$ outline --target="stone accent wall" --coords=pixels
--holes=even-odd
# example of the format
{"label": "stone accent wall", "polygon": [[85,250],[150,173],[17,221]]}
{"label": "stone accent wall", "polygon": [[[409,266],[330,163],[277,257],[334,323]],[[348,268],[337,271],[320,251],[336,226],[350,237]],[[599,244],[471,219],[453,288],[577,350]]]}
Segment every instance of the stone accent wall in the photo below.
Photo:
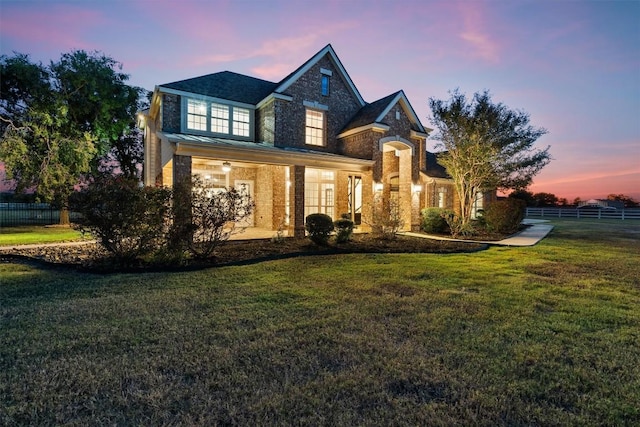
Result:
{"label": "stone accent wall", "polygon": [[192,172],[192,158],[189,156],[173,155],[173,183],[181,182],[183,180],[191,180]]}
{"label": "stone accent wall", "polygon": [[275,141],[275,112],[276,100],[263,106],[255,111],[256,129],[256,142],[264,142],[273,145]]}
{"label": "stone accent wall", "polygon": [[[286,94],[293,97],[293,101],[286,101],[276,100],[276,117],[275,144],[279,146],[290,146],[334,153],[340,153],[338,143],[337,135],[360,108],[358,101],[351,93],[346,83],[341,79],[340,74],[329,57],[325,56],[286,90]],[[315,102],[325,105],[329,108],[325,113],[325,123],[326,147],[305,145],[305,116],[306,108],[303,104],[304,101]],[[330,70],[334,73],[330,78],[330,89],[329,96],[322,96],[321,91],[321,68]]]}
{"label": "stone accent wall", "polygon": [[179,133],[181,130],[181,96],[170,94],[162,94],[162,131],[167,132]]}
{"label": "stone accent wall", "polygon": [[290,212],[292,217],[290,221],[290,228],[293,227],[293,236],[297,238],[304,238],[305,236],[304,218],[305,172],[305,167],[303,166],[295,165],[290,168],[290,175],[292,183],[290,187],[290,201],[291,207]]}

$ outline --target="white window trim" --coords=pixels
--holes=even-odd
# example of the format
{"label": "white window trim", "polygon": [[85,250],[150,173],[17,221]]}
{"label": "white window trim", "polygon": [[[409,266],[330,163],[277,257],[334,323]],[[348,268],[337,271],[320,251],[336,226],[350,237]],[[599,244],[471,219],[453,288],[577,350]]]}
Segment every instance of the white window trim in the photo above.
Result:
{"label": "white window trim", "polygon": [[[181,102],[181,132],[184,133],[206,136],[210,136],[247,141],[253,141],[255,128],[255,107],[242,103],[233,102],[222,100],[218,98],[189,96],[183,95]],[[187,128],[188,103],[189,99],[201,102],[206,102],[206,106],[207,130],[205,131]],[[211,103],[216,104],[220,104],[228,107],[228,125],[229,129],[228,133],[211,132]],[[233,113],[235,108],[240,108],[249,111],[249,136],[242,136],[233,134]]]}
{"label": "white window trim", "polygon": [[[304,134],[305,136],[305,146],[322,147],[326,147],[327,142],[326,127],[326,116],[325,111],[311,108],[307,108],[305,111],[305,124],[304,122],[305,130]],[[307,125],[307,114],[310,112],[320,113],[322,116],[322,128],[312,128],[315,129],[321,129],[322,135],[321,141],[322,140],[321,144],[311,144],[307,143],[307,129],[309,128]]]}

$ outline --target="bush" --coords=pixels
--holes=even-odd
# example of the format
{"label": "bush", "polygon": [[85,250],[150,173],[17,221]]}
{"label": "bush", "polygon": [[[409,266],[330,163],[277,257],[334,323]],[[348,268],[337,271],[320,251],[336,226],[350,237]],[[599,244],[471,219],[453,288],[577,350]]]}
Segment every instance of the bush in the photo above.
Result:
{"label": "bush", "polygon": [[224,190],[215,189],[196,178],[193,182],[190,204],[191,205],[190,220],[192,235],[188,242],[190,253],[199,258],[205,258],[211,256],[216,248],[225,243],[232,235],[241,231],[237,224],[249,216],[253,210],[254,204],[248,195],[232,187]]}
{"label": "bush", "polygon": [[450,233],[450,229],[444,217],[450,212],[445,209],[441,208],[426,208],[421,211],[422,222],[421,224],[422,230],[428,233],[441,233],[446,234]]}
{"label": "bush", "polygon": [[315,213],[307,216],[305,220],[305,229],[309,234],[309,238],[315,243],[319,245],[326,245],[329,239],[331,233],[334,229],[333,221],[330,216],[320,213]]}
{"label": "bush", "polygon": [[350,240],[353,232],[354,226],[354,222],[347,217],[343,217],[340,219],[335,221],[334,225],[336,232],[336,243],[344,243]]}
{"label": "bush", "polygon": [[384,239],[395,239],[397,234],[404,225],[404,221],[402,218],[402,211],[397,201],[391,200],[385,203],[382,203],[378,200],[372,208],[372,216],[370,221],[364,221],[371,226],[373,233]]}
{"label": "bush", "polygon": [[153,252],[164,244],[169,227],[171,190],[165,188],[149,187],[141,187],[136,179],[119,176],[108,176],[98,178],[81,191],[73,194],[70,198],[70,206],[72,210],[79,213],[80,217],[75,224],[77,228],[94,236],[105,249],[121,261],[129,262],[139,257]]}
{"label": "bush", "polygon": [[520,224],[524,218],[525,212],[526,204],[523,200],[514,198],[507,198],[507,199],[496,201],[492,203],[485,209],[484,216],[484,220],[488,231],[506,234],[511,234],[518,231]]}

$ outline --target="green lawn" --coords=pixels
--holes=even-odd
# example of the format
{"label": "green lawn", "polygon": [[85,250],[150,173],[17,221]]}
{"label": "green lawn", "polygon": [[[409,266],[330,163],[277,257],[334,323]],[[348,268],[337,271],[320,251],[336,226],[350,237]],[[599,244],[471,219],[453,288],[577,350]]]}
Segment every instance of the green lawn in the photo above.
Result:
{"label": "green lawn", "polygon": [[0,424],[5,425],[483,425],[639,425],[640,414],[640,222],[558,220],[554,230],[542,243],[530,248],[495,247],[473,254],[371,254],[307,257],[193,272],[97,275],[41,270],[24,265],[0,264]]}
{"label": "green lawn", "polygon": [[17,227],[0,227],[0,246],[45,243],[64,242],[68,241],[83,240],[83,235],[78,231],[68,227],[61,227],[55,226],[51,227],[41,226],[21,226]]}

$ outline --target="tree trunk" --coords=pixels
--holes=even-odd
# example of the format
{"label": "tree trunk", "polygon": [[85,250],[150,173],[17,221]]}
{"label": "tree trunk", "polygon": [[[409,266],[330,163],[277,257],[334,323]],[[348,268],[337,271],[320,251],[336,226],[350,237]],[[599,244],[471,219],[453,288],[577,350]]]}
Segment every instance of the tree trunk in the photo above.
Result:
{"label": "tree trunk", "polygon": [[70,224],[70,220],[69,211],[67,206],[63,206],[60,211],[60,214],[59,225],[68,225]]}

